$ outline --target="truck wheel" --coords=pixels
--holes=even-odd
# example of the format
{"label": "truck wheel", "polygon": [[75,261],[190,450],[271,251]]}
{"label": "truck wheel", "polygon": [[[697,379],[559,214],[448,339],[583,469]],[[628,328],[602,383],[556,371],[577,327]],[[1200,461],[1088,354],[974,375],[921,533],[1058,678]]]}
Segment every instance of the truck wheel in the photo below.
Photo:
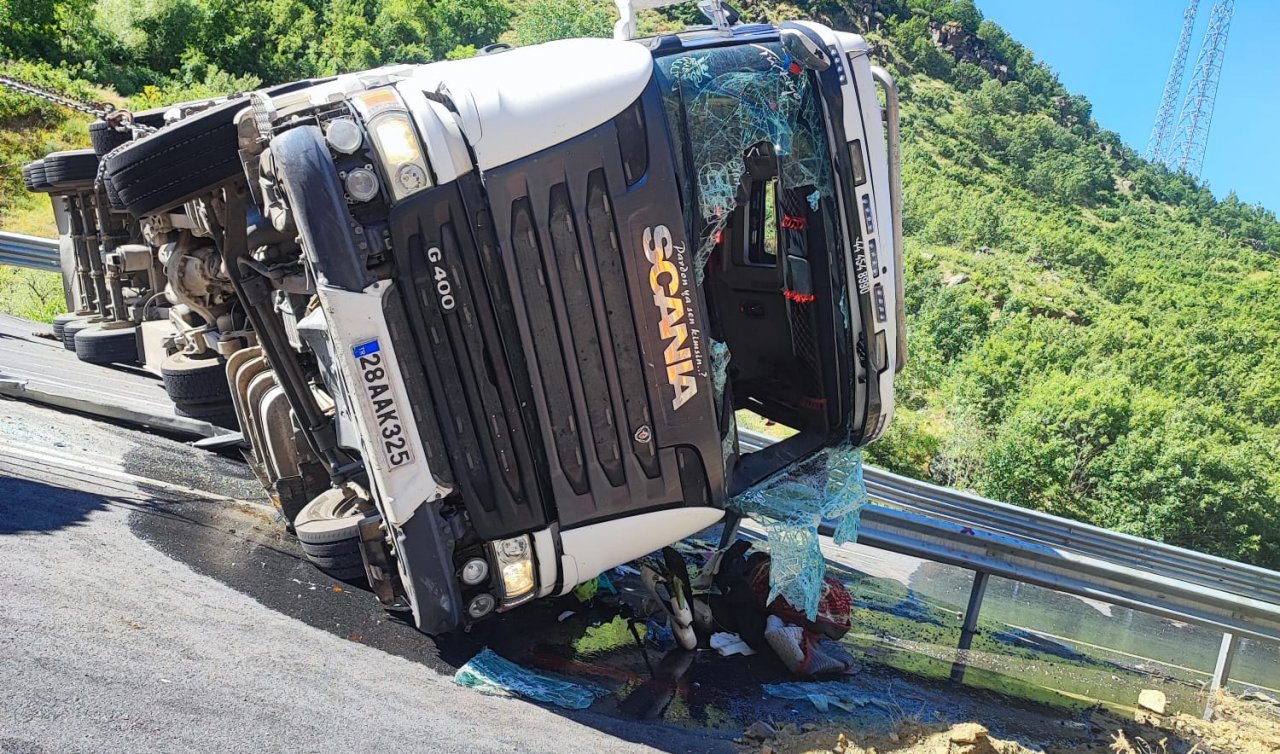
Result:
{"label": "truck wheel", "polygon": [[66,323],[63,327],[62,332],[62,340],[65,349],[72,351],[76,351],[75,340],[77,333],[95,324],[95,322],[91,316],[86,318]]}
{"label": "truck wheel", "polygon": [[98,364],[132,364],[138,362],[138,353],[135,326],[115,328],[108,328],[102,325],[95,325],[83,329],[76,333],[74,339],[74,347],[77,357],[84,362]]}
{"label": "truck wheel", "polygon": [[358,524],[361,516],[356,498],[347,496],[342,490],[330,489],[318,496],[301,509],[294,520],[294,531],[308,560],[335,578],[346,580],[364,579],[363,559],[360,550]]}
{"label": "truck wheel", "polygon": [[125,206],[119,195],[109,174],[103,175],[103,186],[107,197],[108,203],[113,210],[120,211],[126,211]]}
{"label": "truck wheel", "polygon": [[43,159],[26,164],[22,169],[24,184],[29,191],[46,193],[52,188],[49,184],[46,178],[44,163]]}
{"label": "truck wheel", "polygon": [[131,213],[139,217],[162,212],[210,190],[242,172],[234,115],[247,105],[247,100],[237,100],[223,104],[161,129],[115,152],[107,161],[106,169],[122,204]]}
{"label": "truck wheel", "polygon": [[131,140],[131,133],[127,131],[118,131],[110,124],[105,121],[97,121],[90,123],[88,130],[94,153],[100,157],[104,156],[112,150]]}
{"label": "truck wheel", "polygon": [[174,403],[174,410],[176,415],[203,421],[232,430],[239,430],[238,419],[233,405],[229,400],[224,403]]}
{"label": "truck wheel", "polygon": [[45,176],[46,181],[55,188],[87,188],[92,186],[96,179],[98,170],[98,158],[92,149],[85,149],[51,153],[43,159]]}
{"label": "truck wheel", "polygon": [[230,407],[231,397],[224,359],[218,358],[195,359],[180,352],[164,357],[161,366],[161,373],[166,393],[173,402],[180,405],[209,404],[226,404]]}
{"label": "truck wheel", "polygon": [[59,341],[63,340],[65,327],[67,324],[87,318],[86,315],[78,314],[72,312],[60,314],[55,316],[52,321],[52,328]]}

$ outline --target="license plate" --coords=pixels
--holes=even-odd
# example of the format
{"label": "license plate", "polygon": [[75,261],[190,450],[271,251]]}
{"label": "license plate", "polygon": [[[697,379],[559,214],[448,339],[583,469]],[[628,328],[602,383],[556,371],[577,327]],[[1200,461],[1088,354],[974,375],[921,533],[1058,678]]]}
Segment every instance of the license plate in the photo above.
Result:
{"label": "license plate", "polygon": [[352,347],[352,351],[358,367],[363,389],[374,418],[372,429],[373,436],[370,441],[380,445],[388,466],[393,469],[413,462],[413,453],[402,423],[402,417],[395,400],[395,394],[391,388],[389,371],[377,338]]}

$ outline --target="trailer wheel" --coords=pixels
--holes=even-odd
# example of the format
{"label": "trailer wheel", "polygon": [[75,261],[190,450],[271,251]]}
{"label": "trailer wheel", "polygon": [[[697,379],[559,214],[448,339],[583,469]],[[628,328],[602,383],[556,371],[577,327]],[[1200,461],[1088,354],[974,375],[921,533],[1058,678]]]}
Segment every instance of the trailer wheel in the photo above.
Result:
{"label": "trailer wheel", "polygon": [[95,325],[85,328],[76,333],[74,339],[74,349],[78,358],[82,361],[95,364],[132,364],[138,362],[138,353],[135,326],[116,328],[108,328],[103,325]]}
{"label": "trailer wheel", "polygon": [[318,496],[301,509],[294,520],[294,531],[308,560],[334,577],[345,580],[364,578],[363,558],[360,550],[358,525],[361,517],[356,498],[348,496],[342,490],[330,489]]}
{"label": "trailer wheel", "polygon": [[67,324],[87,318],[86,315],[78,314],[72,312],[56,315],[53,319],[52,324],[52,328],[59,341],[62,341],[64,337],[64,329]]}
{"label": "trailer wheel", "polygon": [[131,140],[132,135],[128,130],[118,131],[108,122],[100,120],[90,123],[88,130],[94,153],[100,157]]}
{"label": "trailer wheel", "polygon": [[44,164],[45,180],[55,188],[87,188],[92,186],[96,179],[98,170],[98,158],[92,149],[85,149],[51,153],[43,159]]}
{"label": "trailer wheel", "polygon": [[79,332],[95,324],[95,322],[91,316],[86,318],[66,323],[63,327],[62,332],[63,347],[70,351],[76,351],[75,338]]}
{"label": "trailer wheel", "polygon": [[47,193],[52,188],[46,178],[45,168],[43,159],[30,162],[22,168],[24,183],[25,187],[30,191],[34,192]]}
{"label": "trailer wheel", "polygon": [[114,152],[106,162],[106,170],[123,205],[133,215],[140,217],[164,211],[211,190],[241,172],[235,115],[247,104],[247,100],[236,100],[215,107],[184,120],[165,127]]}
{"label": "trailer wheel", "polygon": [[213,403],[230,405],[231,397],[224,359],[218,358],[195,359],[180,352],[165,357],[161,364],[161,373],[166,393],[175,404],[188,405]]}

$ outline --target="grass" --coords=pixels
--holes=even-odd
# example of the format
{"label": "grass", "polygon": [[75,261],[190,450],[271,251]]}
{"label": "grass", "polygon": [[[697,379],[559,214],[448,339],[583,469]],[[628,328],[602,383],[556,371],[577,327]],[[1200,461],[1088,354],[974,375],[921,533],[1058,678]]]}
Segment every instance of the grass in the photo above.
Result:
{"label": "grass", "polygon": [[[68,115],[64,120],[52,125],[45,125],[26,119],[14,119],[0,123],[0,230],[50,238],[58,236],[50,201],[47,195],[29,193],[24,188],[18,173],[22,164],[53,151],[88,146],[87,119],[77,115]],[[0,265],[0,312],[34,320],[48,322],[57,314],[66,310],[60,274]]]}
{"label": "grass", "polygon": [[[66,311],[61,275],[57,273],[4,266],[0,266],[0,312],[36,321],[49,322],[55,315]],[[50,238],[57,235],[51,205],[46,195],[22,194],[14,198],[0,215],[0,230]]]}
{"label": "grass", "polygon": [[40,322],[50,322],[55,315],[66,311],[61,275],[55,273],[4,266],[0,266],[0,312]]}

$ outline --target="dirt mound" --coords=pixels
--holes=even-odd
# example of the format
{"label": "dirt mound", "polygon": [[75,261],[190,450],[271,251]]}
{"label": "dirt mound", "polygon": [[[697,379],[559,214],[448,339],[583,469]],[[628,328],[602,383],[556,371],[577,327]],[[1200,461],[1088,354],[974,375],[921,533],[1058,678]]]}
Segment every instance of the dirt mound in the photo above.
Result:
{"label": "dirt mound", "polygon": [[948,725],[922,723],[913,719],[902,720],[890,733],[862,731],[833,724],[802,731],[786,724],[761,743],[750,743],[743,754],[895,754],[1277,754],[1280,750],[1280,702],[1244,700],[1223,694],[1216,703],[1213,721],[1183,714],[1166,717],[1147,715],[1141,723],[1098,708],[1085,715],[1087,721],[1063,720],[1032,733],[1023,741],[1003,740],[992,736],[987,727],[974,721]]}

